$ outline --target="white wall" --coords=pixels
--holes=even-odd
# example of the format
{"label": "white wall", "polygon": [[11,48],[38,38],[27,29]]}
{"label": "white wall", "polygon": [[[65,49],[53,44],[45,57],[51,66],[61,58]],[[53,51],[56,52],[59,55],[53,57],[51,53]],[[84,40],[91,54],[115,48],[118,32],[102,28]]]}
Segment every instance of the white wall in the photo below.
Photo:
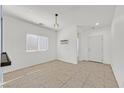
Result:
{"label": "white wall", "polygon": [[88,36],[91,35],[100,35],[98,34],[103,35],[103,58],[104,58],[103,62],[109,64],[111,63],[111,31],[110,27],[102,27],[104,28],[100,28],[93,30],[83,30],[82,28],[78,28],[79,34],[79,58],[80,62],[82,60],[88,60]]}
{"label": "white wall", "polygon": [[[49,29],[42,28],[37,26],[21,20],[19,19],[15,19],[14,17],[6,16],[5,14],[4,19],[4,51],[6,51],[7,52],[9,57],[12,62],[12,65],[7,67],[3,68],[4,72],[7,72],[22,68],[29,66],[38,64],[42,63],[56,59],[56,32]],[[48,51],[44,52],[45,51],[39,52],[26,52],[26,34],[28,33],[35,34],[48,37],[49,39],[49,44]]]}
{"label": "white wall", "polygon": [[[73,26],[62,30],[57,33],[57,57],[58,59],[63,61],[66,62],[70,63],[77,64],[77,31],[76,26]],[[69,40],[69,44],[65,44],[65,45],[60,44],[60,40]]]}
{"label": "white wall", "polygon": [[116,9],[115,14],[112,25],[112,42],[113,40],[112,45],[112,67],[114,72],[119,85],[119,87],[124,87],[124,6],[117,6]]}

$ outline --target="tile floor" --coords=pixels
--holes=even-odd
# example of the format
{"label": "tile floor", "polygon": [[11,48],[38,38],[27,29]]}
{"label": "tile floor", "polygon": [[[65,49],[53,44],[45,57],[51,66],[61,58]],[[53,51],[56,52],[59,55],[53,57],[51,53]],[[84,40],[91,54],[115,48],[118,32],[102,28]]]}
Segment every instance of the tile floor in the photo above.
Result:
{"label": "tile floor", "polygon": [[12,72],[8,73],[4,75],[4,83],[5,83],[3,87],[8,88],[118,88],[118,85],[113,74],[112,70],[110,65],[98,63],[92,62],[80,62],[77,64],[73,64],[65,63],[61,61],[56,60],[56,61],[46,63],[22,69]]}

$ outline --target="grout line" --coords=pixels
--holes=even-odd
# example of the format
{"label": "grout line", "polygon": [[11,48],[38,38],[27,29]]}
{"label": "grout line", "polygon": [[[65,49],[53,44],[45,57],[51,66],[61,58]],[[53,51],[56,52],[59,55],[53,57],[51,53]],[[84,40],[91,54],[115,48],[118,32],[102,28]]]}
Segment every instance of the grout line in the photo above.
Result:
{"label": "grout line", "polygon": [[70,77],[67,81],[60,86],[61,88],[66,84],[68,83],[66,82],[70,82],[68,81],[72,79],[72,77]]}
{"label": "grout line", "polygon": [[34,73],[42,71],[40,70],[35,70],[37,71],[33,71],[26,74],[27,75],[33,74]]}
{"label": "grout line", "polygon": [[23,70],[28,69],[41,65],[46,65],[48,63],[53,63],[58,60],[56,59],[49,61],[37,64],[26,67],[21,68],[16,70],[5,73],[6,74],[12,73]]}
{"label": "grout line", "polygon": [[105,70],[106,65],[104,63],[104,73],[103,84],[104,82],[103,87],[106,88],[105,81],[106,74],[105,76],[106,73]]}
{"label": "grout line", "polygon": [[40,72],[42,70],[35,70],[37,71],[33,71],[28,73],[24,75],[22,75],[14,79],[12,79],[8,81],[4,82],[1,84],[2,86],[6,84],[16,80],[24,77],[27,75],[30,75],[37,72]]}
{"label": "grout line", "polygon": [[103,80],[102,78],[103,82],[103,88],[105,88],[105,64],[102,65],[104,66],[103,69],[104,67],[103,72]]}
{"label": "grout line", "polygon": [[2,86],[6,84],[16,80],[21,78],[25,76],[23,75],[21,76],[20,76],[14,79],[7,81],[2,83]]}
{"label": "grout line", "polygon": [[86,83],[89,78],[90,74],[90,72],[89,72],[83,84],[82,85],[83,89]]}

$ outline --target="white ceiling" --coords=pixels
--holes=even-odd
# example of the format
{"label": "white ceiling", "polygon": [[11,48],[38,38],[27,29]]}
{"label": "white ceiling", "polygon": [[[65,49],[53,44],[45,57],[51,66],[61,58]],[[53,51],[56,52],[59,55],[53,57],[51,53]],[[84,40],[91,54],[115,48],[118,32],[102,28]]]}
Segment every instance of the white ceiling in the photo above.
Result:
{"label": "white ceiling", "polygon": [[5,5],[3,8],[5,13],[6,13],[13,16],[23,19],[27,21],[33,22],[37,24],[39,23],[43,23],[46,26],[53,28],[53,25],[55,21],[54,16],[55,13],[57,13],[59,14],[58,19],[58,23],[60,24],[60,28],[62,28],[74,25],[85,25],[94,26],[98,21],[100,24],[100,26],[107,25],[111,25],[114,13],[115,7],[116,6],[107,6],[95,5],[97,6],[89,5],[38,5],[16,6],[9,6]]}

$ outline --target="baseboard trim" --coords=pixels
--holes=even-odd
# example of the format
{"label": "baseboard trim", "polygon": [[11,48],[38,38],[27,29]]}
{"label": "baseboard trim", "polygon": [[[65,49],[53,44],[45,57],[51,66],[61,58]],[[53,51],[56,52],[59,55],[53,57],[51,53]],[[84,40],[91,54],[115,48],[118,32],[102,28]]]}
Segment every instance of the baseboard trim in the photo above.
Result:
{"label": "baseboard trim", "polygon": [[112,64],[111,63],[111,67],[116,80],[119,88],[121,88],[120,79],[117,73],[118,73],[116,70],[114,65]]}
{"label": "baseboard trim", "polygon": [[96,63],[105,64],[103,62],[99,62],[90,60],[82,60],[78,62],[83,62],[81,61],[86,62],[92,62]]}
{"label": "baseboard trim", "polygon": [[110,66],[112,70],[112,75],[113,73],[114,78],[116,81],[118,87],[119,89],[119,85],[117,79],[116,79],[114,71],[112,65],[110,64],[112,66]]}
{"label": "baseboard trim", "polygon": [[20,71],[19,70],[28,68],[36,66],[41,64],[45,64],[49,62],[53,62],[58,60],[57,59],[53,59],[55,60],[52,60],[41,63],[28,66],[17,69],[11,71],[5,72],[3,73],[6,74],[16,71]]}
{"label": "baseboard trim", "polygon": [[61,59],[56,59],[58,60],[66,63],[73,64],[78,64],[78,60],[77,63],[73,62],[74,63]]}

